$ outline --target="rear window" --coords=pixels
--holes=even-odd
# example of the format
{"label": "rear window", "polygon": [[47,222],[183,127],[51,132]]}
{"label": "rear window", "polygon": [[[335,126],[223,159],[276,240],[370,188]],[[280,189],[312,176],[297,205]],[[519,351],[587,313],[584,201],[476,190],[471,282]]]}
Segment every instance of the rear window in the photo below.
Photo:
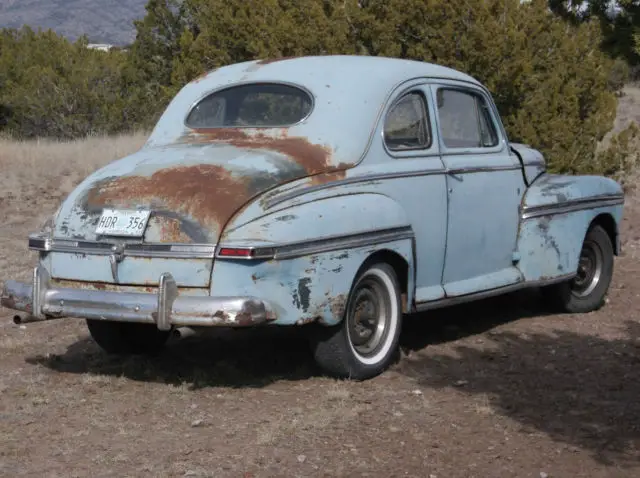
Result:
{"label": "rear window", "polygon": [[204,98],[193,107],[186,120],[186,126],[193,128],[236,127],[283,127],[290,126],[302,120],[308,116],[312,108],[313,102],[310,94],[299,88],[290,85],[262,83],[237,86],[218,91]]}

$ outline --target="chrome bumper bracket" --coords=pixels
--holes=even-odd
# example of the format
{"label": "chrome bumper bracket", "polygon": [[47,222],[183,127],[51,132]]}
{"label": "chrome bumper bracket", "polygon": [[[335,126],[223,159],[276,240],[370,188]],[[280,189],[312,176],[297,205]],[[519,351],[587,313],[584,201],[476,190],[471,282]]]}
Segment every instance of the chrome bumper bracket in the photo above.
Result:
{"label": "chrome bumper bracket", "polygon": [[176,282],[170,273],[164,273],[160,275],[158,294],[157,317],[157,326],[159,330],[166,331],[171,330],[171,313],[175,299],[178,297],[178,290]]}

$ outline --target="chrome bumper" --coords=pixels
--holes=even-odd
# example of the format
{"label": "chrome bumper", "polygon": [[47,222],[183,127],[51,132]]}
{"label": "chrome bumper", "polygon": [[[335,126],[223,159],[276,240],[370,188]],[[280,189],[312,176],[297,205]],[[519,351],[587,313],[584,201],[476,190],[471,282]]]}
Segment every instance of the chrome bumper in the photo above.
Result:
{"label": "chrome bumper", "polygon": [[44,267],[38,266],[34,268],[32,284],[23,283],[10,280],[5,283],[0,299],[0,305],[10,309],[25,312],[29,315],[19,321],[28,322],[68,317],[154,324],[161,330],[169,330],[173,326],[224,326],[239,327],[256,325],[275,320],[275,314],[268,303],[252,297],[217,297],[180,295],[175,281],[168,272],[161,275],[157,294],[113,291],[101,291],[71,288],[51,288],[49,274]]}

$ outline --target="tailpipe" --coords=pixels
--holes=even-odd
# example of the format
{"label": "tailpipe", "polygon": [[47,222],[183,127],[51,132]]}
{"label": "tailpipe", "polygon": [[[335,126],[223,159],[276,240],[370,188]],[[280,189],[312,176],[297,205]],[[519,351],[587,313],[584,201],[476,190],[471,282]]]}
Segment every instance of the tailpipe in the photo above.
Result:
{"label": "tailpipe", "polygon": [[26,323],[40,322],[44,320],[30,315],[26,315],[22,316],[18,315],[14,315],[13,320],[14,324],[19,325],[28,324]]}
{"label": "tailpipe", "polygon": [[174,329],[172,335],[177,339],[182,339],[190,337],[196,335],[196,332],[193,328],[189,327],[179,327]]}

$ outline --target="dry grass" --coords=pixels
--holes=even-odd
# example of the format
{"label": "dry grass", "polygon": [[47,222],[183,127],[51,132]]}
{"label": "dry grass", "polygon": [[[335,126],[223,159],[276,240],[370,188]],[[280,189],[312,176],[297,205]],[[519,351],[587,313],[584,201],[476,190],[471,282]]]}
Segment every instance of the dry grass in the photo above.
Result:
{"label": "dry grass", "polygon": [[22,256],[17,258],[7,254],[0,254],[0,287],[5,276],[24,279],[29,272],[29,267],[25,267],[25,259],[32,260],[32,255],[28,254],[25,247],[27,234],[37,230],[79,182],[95,170],[115,160],[137,151],[146,142],[147,134],[138,133],[113,137],[92,137],[82,140],[70,142],[62,142],[49,140],[19,141],[0,139],[0,206],[2,222],[0,226],[0,244],[4,250],[13,250]]}
{"label": "dry grass", "polygon": [[47,190],[47,195],[62,196],[69,193],[78,182],[98,168],[138,150],[145,142],[148,135],[144,133],[111,137],[91,137],[83,140],[67,142],[47,140],[16,141],[0,139],[0,170],[4,173],[0,177],[0,198],[12,199],[20,201],[32,199],[32,195],[39,190]]}

